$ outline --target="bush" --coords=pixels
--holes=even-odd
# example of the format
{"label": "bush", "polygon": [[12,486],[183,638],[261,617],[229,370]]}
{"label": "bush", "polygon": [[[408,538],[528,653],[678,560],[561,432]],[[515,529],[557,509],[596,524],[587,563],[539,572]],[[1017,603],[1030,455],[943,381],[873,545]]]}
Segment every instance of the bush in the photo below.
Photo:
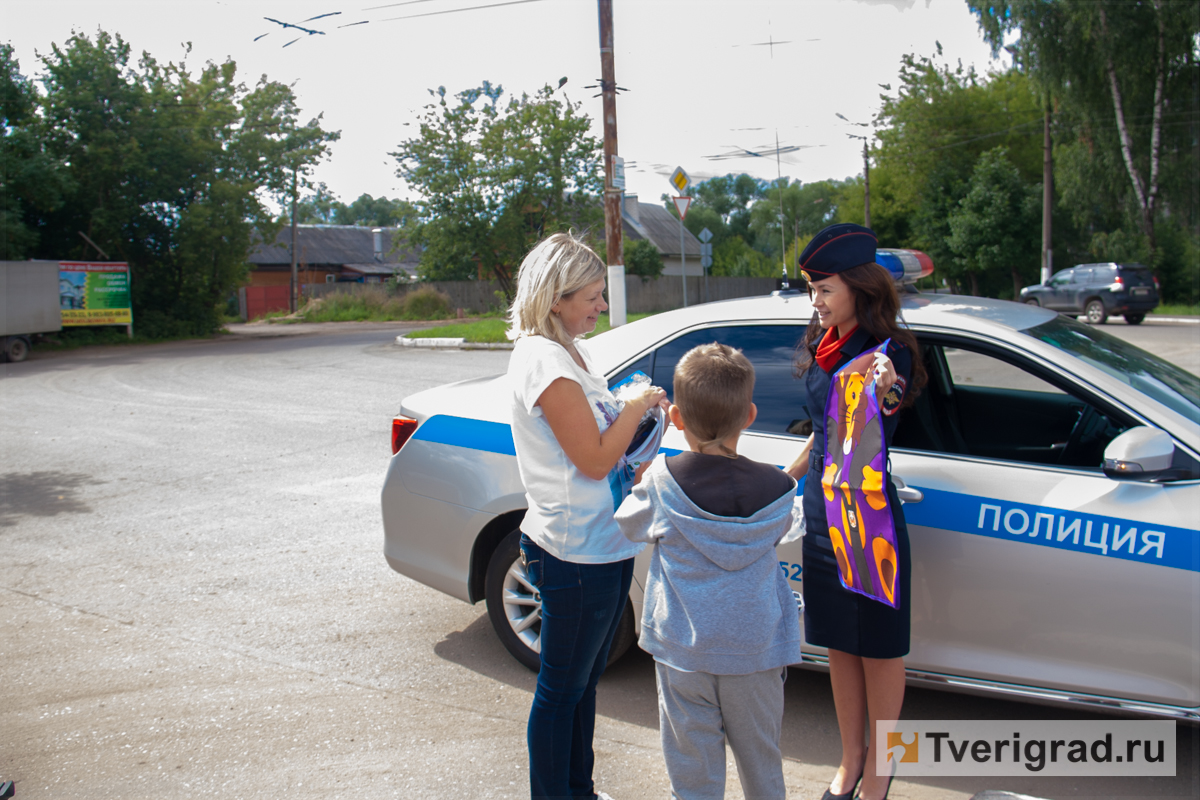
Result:
{"label": "bush", "polygon": [[409,319],[443,319],[450,316],[450,298],[447,294],[429,286],[423,286],[410,291],[402,297],[404,318]]}

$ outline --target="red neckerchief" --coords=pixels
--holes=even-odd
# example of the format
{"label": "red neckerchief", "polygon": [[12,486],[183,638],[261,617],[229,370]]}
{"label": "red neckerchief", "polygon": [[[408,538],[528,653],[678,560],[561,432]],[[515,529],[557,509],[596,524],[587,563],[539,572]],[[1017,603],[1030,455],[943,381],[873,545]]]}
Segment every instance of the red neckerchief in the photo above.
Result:
{"label": "red neckerchief", "polygon": [[816,362],[824,371],[829,372],[837,363],[841,349],[857,330],[856,326],[839,339],[834,339],[836,328],[832,327],[828,329],[817,347]]}

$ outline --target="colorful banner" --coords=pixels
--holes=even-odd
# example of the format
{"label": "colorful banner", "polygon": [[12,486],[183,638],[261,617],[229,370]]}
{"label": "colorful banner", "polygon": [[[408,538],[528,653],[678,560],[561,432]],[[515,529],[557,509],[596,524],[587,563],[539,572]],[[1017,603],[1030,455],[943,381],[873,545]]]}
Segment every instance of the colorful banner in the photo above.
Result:
{"label": "colorful banner", "polygon": [[132,314],[128,264],[121,262],[93,263],[89,262],[60,262],[60,306],[63,326],[113,325],[132,325]]}

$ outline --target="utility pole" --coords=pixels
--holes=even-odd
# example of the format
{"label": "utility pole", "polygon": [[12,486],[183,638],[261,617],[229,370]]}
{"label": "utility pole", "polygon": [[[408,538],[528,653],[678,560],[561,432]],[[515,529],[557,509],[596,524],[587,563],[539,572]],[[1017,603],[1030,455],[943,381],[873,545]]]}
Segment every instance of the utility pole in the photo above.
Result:
{"label": "utility pole", "polygon": [[869,178],[869,160],[868,137],[863,137],[864,141],[863,151],[864,163],[864,227],[871,228],[870,209]]}
{"label": "utility pole", "polygon": [[298,271],[297,270],[297,236],[296,211],[298,188],[298,167],[293,167],[293,185],[291,209],[291,262],[289,304],[290,313],[295,313],[297,309]]}
{"label": "utility pole", "polygon": [[1044,140],[1042,242],[1041,283],[1045,284],[1049,281],[1053,272],[1052,257],[1052,205],[1053,199],[1052,146],[1050,125],[1051,121],[1051,109],[1049,96],[1047,96],[1044,123]]}
{"label": "utility pole", "polygon": [[603,103],[603,147],[605,182],[604,199],[610,325],[614,327],[626,324],[625,270],[623,260],[623,229],[621,212],[622,190],[614,187],[613,182],[615,169],[614,160],[618,153],[617,141],[616,94],[612,0],[598,0],[600,47],[602,72],[601,83]]}

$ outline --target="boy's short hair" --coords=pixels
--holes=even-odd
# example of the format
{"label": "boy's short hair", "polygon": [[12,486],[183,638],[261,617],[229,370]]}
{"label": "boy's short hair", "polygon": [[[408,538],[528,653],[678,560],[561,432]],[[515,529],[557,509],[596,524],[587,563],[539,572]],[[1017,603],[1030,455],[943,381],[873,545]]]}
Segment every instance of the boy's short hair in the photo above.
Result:
{"label": "boy's short hair", "polygon": [[676,366],[673,380],[674,404],[678,406],[686,426],[699,441],[702,452],[707,446],[716,445],[727,457],[736,458],[736,453],[723,446],[722,441],[740,432],[746,423],[752,402],[755,374],[753,366],[741,351],[723,344],[711,343],[698,346],[685,353]]}

